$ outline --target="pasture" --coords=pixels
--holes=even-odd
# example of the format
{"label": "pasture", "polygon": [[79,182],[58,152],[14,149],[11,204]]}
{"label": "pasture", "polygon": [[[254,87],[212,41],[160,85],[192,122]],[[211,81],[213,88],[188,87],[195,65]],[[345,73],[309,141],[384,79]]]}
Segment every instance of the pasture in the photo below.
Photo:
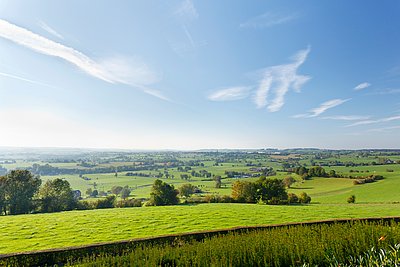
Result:
{"label": "pasture", "polygon": [[0,216],[0,223],[2,229],[0,236],[0,253],[6,253],[83,245],[101,242],[188,232],[226,228],[238,226],[249,226],[291,222],[297,222],[336,218],[349,218],[395,216],[400,216],[400,204],[320,204],[284,206],[277,206],[250,204],[219,204],[180,205],[176,206],[129,208],[61,212],[57,213],[10,216]]}

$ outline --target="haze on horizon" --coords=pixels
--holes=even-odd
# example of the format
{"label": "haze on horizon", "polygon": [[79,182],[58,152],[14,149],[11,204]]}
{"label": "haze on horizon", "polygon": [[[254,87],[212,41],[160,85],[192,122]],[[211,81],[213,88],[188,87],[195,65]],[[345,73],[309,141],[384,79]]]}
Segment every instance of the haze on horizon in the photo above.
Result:
{"label": "haze on horizon", "polygon": [[277,148],[312,147],[334,149],[399,148],[400,118],[400,2],[392,0],[382,2],[357,0],[353,1],[265,1],[261,2],[194,0],[112,2],[104,1],[71,1],[57,2],[46,0],[31,2],[16,0],[0,0],[0,147],[51,147],[141,149],[170,149],[185,150],[198,149]]}

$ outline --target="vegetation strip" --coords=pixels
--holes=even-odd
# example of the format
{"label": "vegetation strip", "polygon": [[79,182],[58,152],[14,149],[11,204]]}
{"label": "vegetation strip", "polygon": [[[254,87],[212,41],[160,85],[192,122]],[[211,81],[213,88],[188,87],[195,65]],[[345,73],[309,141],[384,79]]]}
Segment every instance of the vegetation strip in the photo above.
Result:
{"label": "vegetation strip", "polygon": [[343,224],[353,222],[367,222],[400,223],[400,217],[382,217],[378,218],[350,218],[326,220],[267,225],[239,227],[218,230],[194,232],[181,234],[165,235],[156,237],[125,240],[114,242],[107,242],[81,246],[45,250],[30,252],[13,253],[0,255],[0,266],[35,266],[59,264],[63,264],[72,259],[76,260],[80,258],[87,257],[93,255],[118,255],[142,245],[173,244],[179,241],[200,241],[215,236],[233,233],[242,233],[250,231],[262,230],[293,226],[306,226],[323,224],[324,225],[329,225],[338,223]]}

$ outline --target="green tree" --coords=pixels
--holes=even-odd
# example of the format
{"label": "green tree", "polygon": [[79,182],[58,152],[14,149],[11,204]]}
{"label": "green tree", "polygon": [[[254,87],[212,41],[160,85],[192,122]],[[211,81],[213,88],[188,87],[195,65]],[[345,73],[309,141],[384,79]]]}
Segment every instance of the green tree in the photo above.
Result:
{"label": "green tree", "polygon": [[32,199],[34,195],[38,190],[41,184],[41,181],[39,177],[34,177],[30,171],[24,170],[14,170],[5,176],[3,181],[4,185],[5,200],[7,201],[8,209],[10,214],[20,214],[27,213],[31,211],[33,206]]}
{"label": "green tree", "polygon": [[240,202],[251,203],[255,203],[257,199],[257,189],[255,183],[254,183],[247,181],[242,181],[238,180],[240,181],[235,181],[232,185],[232,197],[235,201]]}
{"label": "green tree", "polygon": [[127,199],[129,196],[131,192],[131,190],[129,188],[125,187],[121,190],[121,198],[123,199]]}
{"label": "green tree", "polygon": [[179,203],[179,200],[177,196],[179,192],[175,189],[173,185],[170,185],[158,179],[156,180],[155,180],[151,190],[150,199],[150,204],[153,205],[157,206],[170,205],[175,205]]}
{"label": "green tree", "polygon": [[6,214],[6,193],[5,182],[6,180],[4,176],[0,176],[0,215],[4,214],[2,213]]}
{"label": "green tree", "polygon": [[179,191],[179,195],[182,197],[190,197],[190,195],[194,194],[195,190],[197,189],[196,186],[195,186],[191,184],[184,184],[178,189]]}
{"label": "green tree", "polygon": [[288,188],[290,188],[291,185],[297,181],[291,176],[288,176],[284,178],[282,182],[283,182],[284,185]]}
{"label": "green tree", "polygon": [[330,170],[328,176],[331,177],[337,177],[335,170]]}
{"label": "green tree", "polygon": [[55,212],[59,211],[72,210],[76,205],[76,201],[72,190],[70,185],[68,181],[58,178],[53,180],[49,180],[41,187],[39,191],[40,205],[40,210],[43,212]]}
{"label": "green tree", "polygon": [[216,176],[214,177],[215,183],[215,188],[221,188],[222,183],[221,178],[221,176]]}
{"label": "green tree", "polygon": [[119,195],[123,189],[123,187],[121,186],[114,186],[111,188],[111,192],[116,195]]}
{"label": "green tree", "polygon": [[92,197],[96,198],[99,194],[98,190],[96,189],[92,191],[91,196]]}
{"label": "green tree", "polygon": [[284,183],[279,179],[266,179],[266,177],[261,177],[256,181],[257,193],[257,199],[266,202],[274,198],[276,200],[286,200],[287,198],[287,194]]}
{"label": "green tree", "polygon": [[85,193],[86,193],[86,194],[89,198],[91,196],[93,192],[92,188],[88,188]]}

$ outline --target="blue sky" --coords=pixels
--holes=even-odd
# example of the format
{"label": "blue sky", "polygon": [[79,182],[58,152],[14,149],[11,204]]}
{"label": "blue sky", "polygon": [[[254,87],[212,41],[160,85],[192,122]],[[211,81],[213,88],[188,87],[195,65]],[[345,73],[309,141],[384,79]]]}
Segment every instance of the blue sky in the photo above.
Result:
{"label": "blue sky", "polygon": [[146,149],[253,148],[317,147],[322,148],[400,148],[400,25],[400,1],[300,1],[192,1],[188,0],[161,1],[34,1],[0,0],[0,146],[71,147]]}

